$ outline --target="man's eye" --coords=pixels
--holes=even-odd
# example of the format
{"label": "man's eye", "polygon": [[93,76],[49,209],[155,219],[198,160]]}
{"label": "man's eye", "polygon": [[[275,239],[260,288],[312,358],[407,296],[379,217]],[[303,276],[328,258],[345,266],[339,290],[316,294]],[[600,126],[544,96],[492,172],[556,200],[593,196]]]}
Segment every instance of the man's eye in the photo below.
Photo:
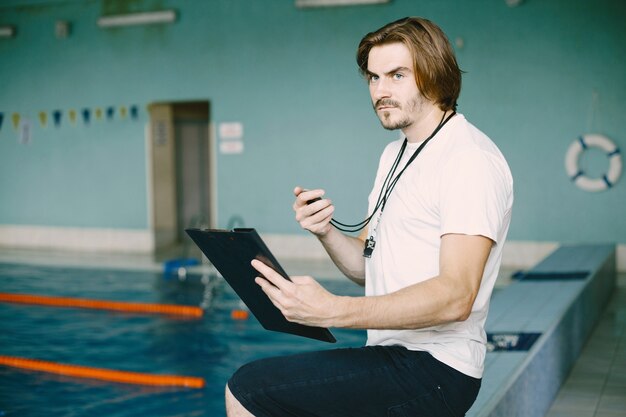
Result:
{"label": "man's eye", "polygon": [[394,80],[399,80],[405,77],[404,76],[404,75],[400,73],[396,73],[392,75]]}
{"label": "man's eye", "polygon": [[370,75],[369,78],[369,82],[372,83],[377,82],[379,78],[377,75]]}

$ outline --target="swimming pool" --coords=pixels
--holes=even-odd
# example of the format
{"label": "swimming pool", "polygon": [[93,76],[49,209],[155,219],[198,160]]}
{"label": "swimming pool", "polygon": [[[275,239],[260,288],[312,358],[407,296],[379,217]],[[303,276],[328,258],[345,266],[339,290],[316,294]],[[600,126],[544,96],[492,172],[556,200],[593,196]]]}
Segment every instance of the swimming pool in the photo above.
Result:
{"label": "swimming pool", "polygon": [[[365,331],[333,329],[338,342],[333,344],[267,331],[253,318],[243,321],[231,319],[231,310],[241,308],[236,294],[219,278],[191,274],[183,281],[152,272],[54,267],[0,263],[0,292],[41,294],[123,301],[201,305],[207,307],[203,319],[194,319],[66,308],[0,303],[0,355],[20,356],[64,363],[159,374],[174,374],[203,377],[207,381],[204,389],[166,388],[119,384],[16,369],[0,366],[0,416],[132,416],[143,415],[179,417],[186,416],[224,416],[223,393],[226,380],[240,365],[258,358],[314,350],[364,345]],[[345,280],[320,280],[333,293],[348,295],[362,294],[363,289]]]}

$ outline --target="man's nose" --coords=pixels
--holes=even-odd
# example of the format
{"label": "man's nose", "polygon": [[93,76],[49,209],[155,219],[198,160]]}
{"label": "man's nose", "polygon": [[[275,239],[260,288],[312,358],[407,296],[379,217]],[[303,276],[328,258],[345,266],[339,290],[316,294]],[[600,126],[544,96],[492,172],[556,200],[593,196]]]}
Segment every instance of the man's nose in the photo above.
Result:
{"label": "man's nose", "polygon": [[371,94],[373,99],[376,101],[384,98],[388,98],[392,95],[388,84],[384,79],[379,79],[376,84],[372,86],[372,90]]}

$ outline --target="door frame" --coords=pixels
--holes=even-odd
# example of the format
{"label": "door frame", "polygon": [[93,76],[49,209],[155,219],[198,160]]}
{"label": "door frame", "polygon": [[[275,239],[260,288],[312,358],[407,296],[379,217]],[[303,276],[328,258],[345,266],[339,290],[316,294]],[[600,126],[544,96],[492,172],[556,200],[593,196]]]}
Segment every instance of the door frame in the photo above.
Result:
{"label": "door frame", "polygon": [[[178,104],[203,102],[208,104],[208,133],[207,158],[208,192],[209,228],[217,228],[217,158],[215,145],[216,141],[215,125],[211,118],[211,102],[207,100],[163,101],[153,102],[148,105],[149,120],[145,128],[148,225],[152,239],[152,252],[178,245],[178,225],[176,177],[177,173],[175,152],[177,139],[174,133],[174,107]],[[162,168],[155,170],[157,164]]]}

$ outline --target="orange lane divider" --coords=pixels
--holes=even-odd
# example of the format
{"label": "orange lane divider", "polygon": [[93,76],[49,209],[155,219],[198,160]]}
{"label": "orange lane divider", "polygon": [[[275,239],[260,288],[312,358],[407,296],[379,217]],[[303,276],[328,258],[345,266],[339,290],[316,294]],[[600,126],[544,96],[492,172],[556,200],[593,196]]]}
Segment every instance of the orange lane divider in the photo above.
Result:
{"label": "orange lane divider", "polygon": [[4,302],[41,305],[63,307],[74,307],[94,309],[113,310],[118,311],[138,313],[161,314],[180,315],[196,317],[202,317],[203,311],[200,307],[162,304],[111,301],[64,297],[23,294],[0,293],[0,302]]}
{"label": "orange lane divider", "polygon": [[199,377],[195,377],[172,375],[162,375],[132,372],[57,363],[33,359],[0,355],[0,365],[8,366],[18,368],[45,372],[75,377],[93,379],[130,384],[160,386],[178,386],[192,388],[203,388],[205,385],[205,380]]}
{"label": "orange lane divider", "polygon": [[248,311],[241,309],[235,309],[231,311],[231,318],[234,320],[246,320],[250,317]]}

